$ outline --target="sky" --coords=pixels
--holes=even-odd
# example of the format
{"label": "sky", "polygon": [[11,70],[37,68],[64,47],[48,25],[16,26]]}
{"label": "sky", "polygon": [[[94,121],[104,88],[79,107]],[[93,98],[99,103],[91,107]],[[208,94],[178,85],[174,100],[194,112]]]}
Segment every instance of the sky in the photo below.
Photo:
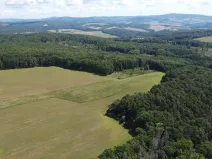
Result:
{"label": "sky", "polygon": [[134,16],[151,15],[155,15],[171,13],[199,14],[208,15],[212,15],[212,0],[0,0],[0,19],[7,18],[32,19],[39,18],[53,17],[55,16],[59,17],[63,16],[78,17],[103,16]]}

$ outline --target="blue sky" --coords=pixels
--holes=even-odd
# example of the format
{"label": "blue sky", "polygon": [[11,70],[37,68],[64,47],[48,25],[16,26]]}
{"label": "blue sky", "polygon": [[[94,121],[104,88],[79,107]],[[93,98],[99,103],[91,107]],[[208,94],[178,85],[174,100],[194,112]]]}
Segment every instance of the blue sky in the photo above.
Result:
{"label": "blue sky", "polygon": [[91,16],[121,16],[144,15],[154,15],[170,13],[184,13],[195,14],[212,15],[212,0],[0,0],[0,18],[40,18],[56,16],[86,17]]}

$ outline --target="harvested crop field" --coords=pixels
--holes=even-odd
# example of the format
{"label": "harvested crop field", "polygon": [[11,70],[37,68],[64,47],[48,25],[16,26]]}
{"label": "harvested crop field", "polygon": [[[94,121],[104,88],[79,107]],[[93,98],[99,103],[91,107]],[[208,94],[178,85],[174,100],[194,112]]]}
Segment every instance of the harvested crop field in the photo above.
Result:
{"label": "harvested crop field", "polygon": [[[47,68],[38,68],[14,70],[13,78],[11,70],[5,71],[1,71],[0,74],[8,84],[21,87],[30,86],[30,81],[26,78],[27,72],[31,72],[31,87],[32,94],[37,93],[33,96],[27,95],[27,90],[23,97],[18,98],[20,93],[26,89],[20,89],[15,93],[9,87],[8,94],[12,94],[18,99],[11,102],[10,98],[5,99],[4,94],[0,94],[1,102],[8,104],[4,107],[0,107],[0,123],[1,127],[0,136],[0,158],[5,159],[73,159],[85,159],[95,157],[105,149],[122,144],[129,140],[131,137],[124,128],[115,121],[105,116],[104,115],[108,105],[117,99],[122,97],[127,94],[133,94],[136,92],[146,92],[154,85],[160,83],[163,73],[154,72],[139,76],[132,77],[119,80],[111,77],[102,77],[82,72],[66,70],[54,67]],[[37,87],[33,86],[38,79],[40,83]],[[38,86],[41,90],[33,92]],[[51,76],[46,73],[51,71]],[[15,76],[19,77],[16,82]],[[6,74],[8,76],[2,76]]]}
{"label": "harvested crop field", "polygon": [[36,68],[22,69],[6,70],[0,71],[0,101],[8,99],[15,98],[22,96],[39,94],[69,87],[76,87],[76,86],[89,84],[103,81],[107,80],[107,77],[102,77],[93,75],[93,74],[82,72],[66,70],[61,68],[53,67],[41,68]]}

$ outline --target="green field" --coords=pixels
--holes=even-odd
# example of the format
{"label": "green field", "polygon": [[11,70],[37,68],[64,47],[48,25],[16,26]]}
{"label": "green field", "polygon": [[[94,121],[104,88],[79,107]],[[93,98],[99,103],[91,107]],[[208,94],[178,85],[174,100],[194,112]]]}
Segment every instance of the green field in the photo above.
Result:
{"label": "green field", "polygon": [[74,29],[59,29],[58,31],[54,30],[49,30],[49,32],[54,32],[63,33],[70,34],[83,35],[87,35],[100,37],[105,38],[117,38],[117,36],[112,35],[105,33],[104,33],[101,31],[86,31]]}
{"label": "green field", "polygon": [[204,37],[195,39],[193,40],[198,40],[204,42],[212,42],[212,36],[206,36],[208,37]]}
{"label": "green field", "polygon": [[115,72],[112,74],[108,76],[111,77],[119,79],[123,79],[136,76],[142,75],[153,72],[152,70],[144,70],[139,68],[136,68],[132,69],[127,69],[119,72]]}
{"label": "green field", "polygon": [[0,136],[0,158],[5,159],[64,159],[68,158],[73,159],[85,159],[95,157],[107,148],[122,144],[131,138],[125,129],[115,121],[105,116],[104,115],[108,105],[117,99],[127,94],[133,94],[136,92],[146,92],[154,85],[160,83],[163,73],[154,72],[139,76],[131,77],[119,80],[111,77],[102,77],[82,72],[66,70],[54,67],[47,68],[38,68],[14,70],[0,71],[0,123],[1,127]]}

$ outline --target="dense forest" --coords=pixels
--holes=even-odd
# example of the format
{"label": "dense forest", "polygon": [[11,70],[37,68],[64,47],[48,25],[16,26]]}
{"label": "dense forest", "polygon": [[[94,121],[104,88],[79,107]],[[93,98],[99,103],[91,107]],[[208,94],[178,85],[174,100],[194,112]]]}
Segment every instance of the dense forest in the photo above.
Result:
{"label": "dense forest", "polygon": [[113,149],[106,150],[98,157],[101,159],[179,159],[197,159],[212,158],[212,106],[211,108],[212,102],[212,70],[204,67],[212,67],[211,55],[207,56],[203,55],[204,50],[208,51],[211,46],[211,43],[206,43],[193,40],[193,38],[204,36],[205,32],[193,31],[179,33],[177,34],[169,33],[158,34],[153,37],[138,39],[134,39],[133,42],[139,43],[145,47],[140,47],[140,53],[152,55],[156,57],[160,56],[168,58],[175,59],[176,61],[184,59],[186,63],[182,66],[174,68],[172,67],[167,69],[166,74],[163,78],[160,85],[153,87],[150,92],[145,94],[139,93],[131,96],[127,95],[120,100],[115,101],[114,103],[110,105],[106,115],[113,118],[118,121],[135,137],[123,146],[119,146]]}
{"label": "dense forest", "polygon": [[212,70],[194,66],[192,67],[187,67],[175,69],[168,71],[162,80],[161,84],[152,88],[150,92],[146,94],[139,93],[132,96],[128,95],[110,105],[107,115],[117,120],[126,127],[135,138],[123,146],[118,147],[113,150],[106,150],[99,158],[104,159],[108,158],[112,159],[133,158],[131,159],[144,158],[151,159],[155,158],[166,159],[178,158],[183,159],[195,159],[212,158],[212,120],[211,116],[212,112],[212,87],[211,83],[212,79]]}
{"label": "dense forest", "polygon": [[0,69],[6,69],[27,68],[41,66],[58,66],[66,69],[79,70],[85,71],[101,75],[106,75],[126,69],[140,68],[140,69],[161,71],[166,73],[162,80],[160,85],[154,87],[147,94],[137,93],[131,96],[127,95],[120,100],[116,101],[110,105],[106,115],[120,122],[129,132],[134,138],[124,145],[111,149],[106,150],[98,157],[101,159],[138,159],[142,158],[149,159],[211,159],[212,157],[212,90],[212,55],[205,53],[212,47],[212,43],[205,43],[192,39],[208,35],[212,35],[212,30],[191,30],[193,31],[166,32],[150,33],[139,38],[126,37],[117,39],[105,39],[89,36],[75,35],[54,33],[49,33],[6,35],[0,35]]}
{"label": "dense forest", "polygon": [[17,35],[1,35],[0,38],[1,45],[0,52],[1,56],[0,61],[0,68],[3,69],[22,68],[38,66],[57,66],[69,69],[82,70],[102,75],[106,75],[115,71],[119,71],[125,69],[148,66],[151,69],[164,72],[171,68],[186,65],[197,65],[206,67],[210,67],[212,62],[212,58],[204,55],[199,51],[198,47],[189,47],[185,45],[179,45],[171,43],[163,43],[163,39],[161,42],[142,41],[131,41],[103,39],[95,37],[71,35],[67,34],[57,34],[39,33],[41,34]]}
{"label": "dense forest", "polygon": [[141,56],[134,54],[127,54],[111,52],[104,51],[102,42],[97,39],[91,37],[87,38],[83,36],[64,35],[50,34],[37,34],[35,35],[23,35],[1,36],[0,39],[1,43],[0,54],[1,55],[0,62],[0,68],[4,69],[25,68],[39,66],[58,66],[63,68],[77,70],[81,70],[98,74],[103,75],[110,74],[115,71],[120,71],[126,69],[139,67],[143,68],[148,65],[149,68],[160,71],[165,71],[166,66],[156,59],[151,60],[148,56],[143,58]]}

